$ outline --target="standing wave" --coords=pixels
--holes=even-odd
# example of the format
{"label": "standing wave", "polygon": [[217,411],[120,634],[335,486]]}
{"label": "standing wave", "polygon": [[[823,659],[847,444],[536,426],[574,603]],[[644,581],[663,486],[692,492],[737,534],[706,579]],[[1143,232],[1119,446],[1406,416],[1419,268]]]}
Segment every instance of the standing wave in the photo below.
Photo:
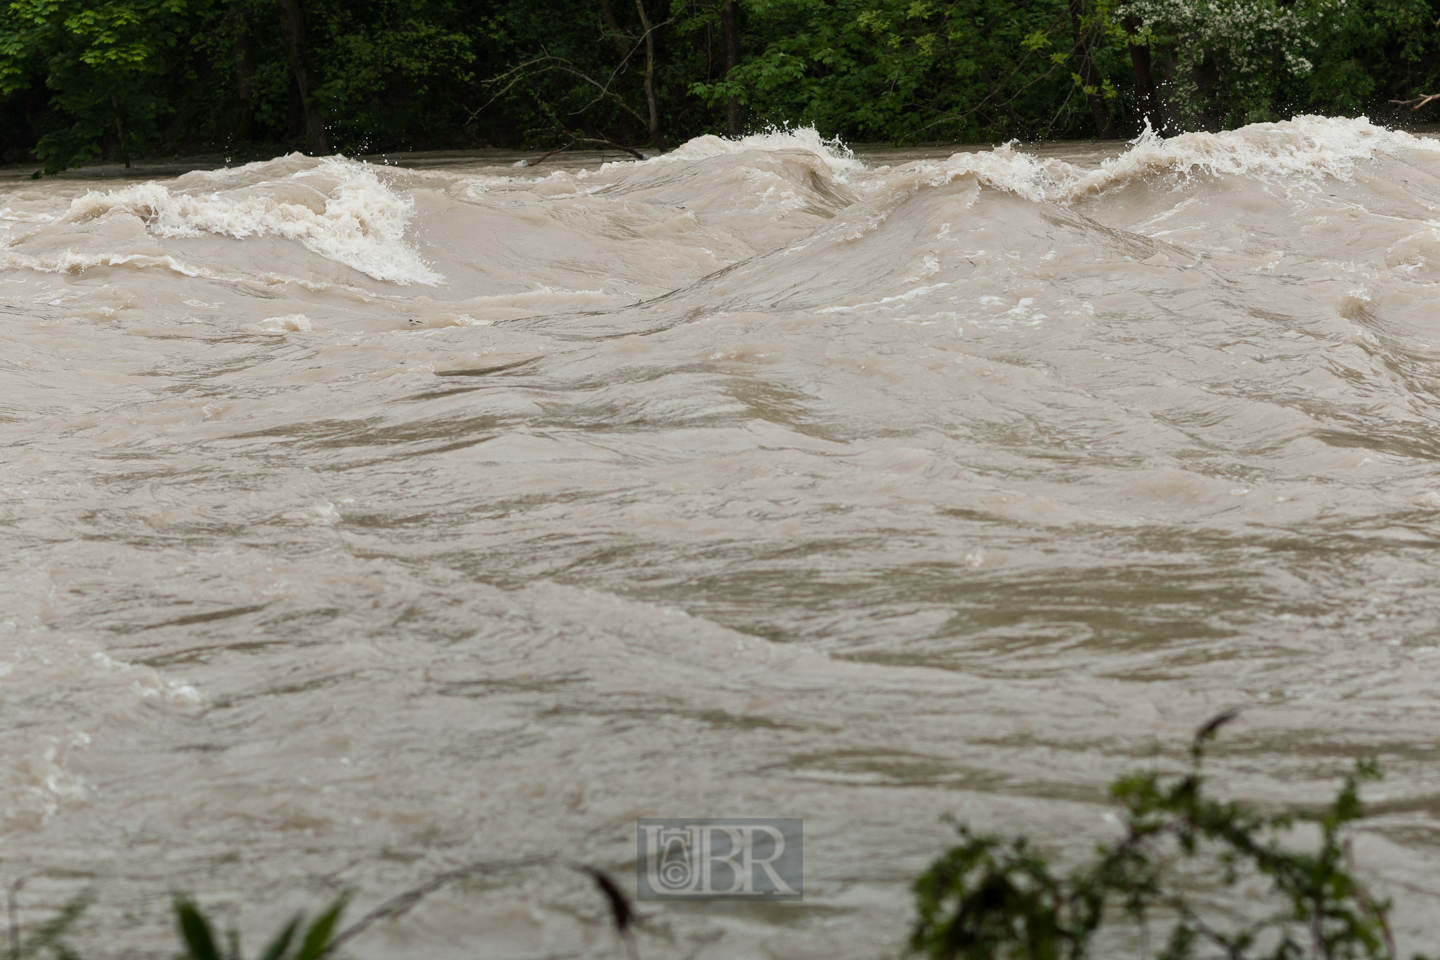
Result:
{"label": "standing wave", "polygon": [[[151,233],[164,237],[193,237],[208,233],[238,238],[274,236],[297,241],[308,250],[385,282],[436,285],[446,278],[428,265],[404,236],[414,208],[414,199],[398,195],[382,183],[371,166],[340,157],[311,161],[296,155],[192,179],[213,188],[207,193],[182,185],[184,178],[171,187],[154,181],[105,192],[92,191],[72,202],[65,220],[81,223],[118,212],[141,218]],[[283,172],[299,162],[302,167],[273,180],[263,178],[267,171]],[[226,186],[226,180],[238,180],[240,185]]]}

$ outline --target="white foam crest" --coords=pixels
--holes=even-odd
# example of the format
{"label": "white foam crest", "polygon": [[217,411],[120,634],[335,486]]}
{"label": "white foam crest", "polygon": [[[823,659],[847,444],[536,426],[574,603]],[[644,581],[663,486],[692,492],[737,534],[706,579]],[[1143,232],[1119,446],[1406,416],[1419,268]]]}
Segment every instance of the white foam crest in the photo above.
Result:
{"label": "white foam crest", "polygon": [[942,165],[945,180],[972,174],[985,183],[1034,201],[1066,202],[1154,176],[1242,176],[1273,181],[1315,180],[1328,176],[1349,181],[1358,165],[1408,149],[1440,152],[1440,143],[1374,125],[1365,118],[1301,116],[1288,121],[1255,124],[1222,133],[1191,133],[1164,140],[1147,131],[1123,155],[1103,162],[1098,170],[1085,170],[1057,160],[1044,160],[1016,151],[1011,143],[982,154],[956,154]]}
{"label": "white foam crest", "polygon": [[52,214],[18,212],[7,206],[0,209],[0,220],[24,223],[47,223],[52,222],[58,218]]}
{"label": "white foam crest", "polygon": [[257,287],[273,287],[292,284],[313,293],[337,293],[362,303],[373,303],[375,294],[362,288],[343,284],[323,282],[271,271],[255,275],[224,272],[184,262],[169,255],[129,254],[112,253],[86,254],[67,249],[52,257],[41,257],[0,249],[0,269],[20,269],[43,273],[80,275],[90,268],[119,267],[134,269],[161,269],[187,277]]}
{"label": "white foam crest", "polygon": [[[324,159],[315,169],[297,172],[284,179],[233,190],[201,194],[172,191],[168,186],[153,181],[103,193],[92,191],[73,201],[66,219],[79,222],[120,210],[142,218],[153,233],[167,237],[184,237],[210,233],[237,238],[277,236],[300,242],[306,249],[379,280],[403,284],[416,283],[435,285],[445,278],[429,267],[403,236],[413,209],[413,200],[395,194],[380,181],[370,166],[341,158]],[[303,202],[293,194],[300,185],[320,192],[324,207]]]}
{"label": "white foam crest", "polygon": [[161,268],[189,277],[202,277],[208,279],[228,279],[216,275],[211,271],[177,260],[169,255],[159,256],[140,254],[83,254],[70,250],[66,250],[53,257],[40,257],[7,251],[0,253],[0,269],[22,269],[43,273],[60,273],[79,274],[92,267],[114,267]]}
{"label": "white foam crest", "polygon": [[[1043,161],[1033,156],[1015,151],[1013,141],[985,153],[956,154],[942,164],[940,176],[930,180],[937,185],[965,176],[973,176],[987,185],[1013,193],[1035,202],[1059,200],[1069,182],[1075,178],[1075,168],[1062,161]],[[887,181],[882,181],[866,192],[877,192],[885,187]]]}
{"label": "white foam crest", "polygon": [[1261,123],[1217,134],[1190,133],[1164,141],[1152,134],[1140,137],[1123,156],[1102,163],[1100,170],[1080,179],[1077,192],[1094,192],[1112,184],[1154,172],[1200,173],[1282,180],[1298,177],[1350,179],[1358,165],[1408,149],[1440,151],[1440,143],[1371,124],[1367,118],[1306,116],[1275,123]]}
{"label": "white foam crest", "polygon": [[737,140],[708,135],[693,138],[672,151],[641,161],[620,161],[603,164],[602,170],[630,165],[693,162],[751,151],[769,152],[802,151],[811,153],[823,160],[837,177],[864,169],[864,164],[855,158],[852,151],[837,139],[825,139],[813,127],[793,128],[770,127],[767,131],[748,135]]}

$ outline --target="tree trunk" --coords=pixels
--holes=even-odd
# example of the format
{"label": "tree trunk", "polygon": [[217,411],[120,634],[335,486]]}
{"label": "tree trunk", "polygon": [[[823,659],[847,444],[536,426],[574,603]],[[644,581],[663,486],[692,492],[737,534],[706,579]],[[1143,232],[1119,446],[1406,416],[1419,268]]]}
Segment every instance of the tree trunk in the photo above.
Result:
{"label": "tree trunk", "polygon": [[305,106],[300,94],[298,84],[291,75],[289,85],[286,127],[286,141],[291,142],[304,139],[305,131]]}
{"label": "tree trunk", "polygon": [[600,0],[602,12],[610,39],[618,57],[623,60],[628,55],[629,50],[613,9],[611,0]]}
{"label": "tree trunk", "polygon": [[[725,38],[727,70],[727,79],[739,64],[740,58],[740,50],[737,6],[735,0],[721,0],[721,19]],[[739,138],[742,134],[740,107],[738,96],[731,95],[727,103],[727,134],[732,138]]]}
{"label": "tree trunk", "polygon": [[112,92],[111,101],[115,120],[118,142],[118,148],[125,168],[129,169],[132,165],[126,144],[124,127],[117,95]]}
{"label": "tree trunk", "polygon": [[1100,139],[1115,139],[1117,135],[1113,119],[1101,94],[1102,82],[1090,56],[1090,41],[1083,24],[1085,9],[1085,0],[1069,0],[1069,9],[1075,35],[1075,52],[1079,65],[1079,72]]}
{"label": "tree trunk", "polygon": [[300,0],[276,0],[280,15],[282,33],[288,66],[304,112],[306,147],[306,152],[315,156],[327,155],[329,151],[318,106],[312,95],[312,91],[304,62],[305,52],[305,22]]}
{"label": "tree trunk", "polygon": [[1223,114],[1217,114],[1214,101],[1207,95],[1209,90],[1217,85],[1222,79],[1221,71],[1212,56],[1206,53],[1204,59],[1192,65],[1191,74],[1195,84],[1197,93],[1194,102],[1198,106],[1195,115],[1202,129],[1214,132],[1222,128],[1220,120]]}
{"label": "tree trunk", "polygon": [[253,48],[247,26],[243,18],[237,17],[234,50],[236,66],[237,92],[240,112],[234,139],[244,142],[251,138],[254,114],[254,103],[253,90],[256,71]]}
{"label": "tree trunk", "polygon": [[[1158,134],[1163,132],[1165,125],[1159,92],[1155,82],[1150,49],[1148,45],[1129,43],[1128,50],[1134,72],[1136,104],[1142,123]],[[1122,24],[1127,33],[1133,35],[1138,32],[1142,22],[1136,18],[1125,18]]]}
{"label": "tree trunk", "polygon": [[652,143],[658,151],[664,152],[665,148],[663,139],[660,134],[656,99],[654,91],[654,73],[655,63],[654,36],[649,17],[645,9],[643,0],[636,0],[636,5],[644,32],[644,39],[646,50],[646,59],[645,76],[643,85],[649,111],[649,131]]}

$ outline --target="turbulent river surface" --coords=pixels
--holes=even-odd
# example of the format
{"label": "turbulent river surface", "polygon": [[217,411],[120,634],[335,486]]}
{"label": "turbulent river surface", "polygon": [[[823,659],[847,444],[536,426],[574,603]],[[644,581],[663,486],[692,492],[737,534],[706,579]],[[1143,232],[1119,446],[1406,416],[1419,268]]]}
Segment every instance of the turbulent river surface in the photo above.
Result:
{"label": "turbulent river surface", "polygon": [[[11,179],[0,185],[0,881],[23,879],[21,919],[39,920],[82,888],[98,896],[75,940],[85,957],[153,956],[172,948],[168,894],[188,889],[255,938],[348,887],[359,910],[448,869],[485,858],[563,853],[633,877],[637,816],[804,817],[804,903],[648,905],[643,957],[875,959],[900,952],[909,918],[908,882],[952,835],[942,816],[1027,834],[1064,862],[1115,834],[1104,787],[1121,772],[1178,761],[1192,729],[1222,708],[1247,707],[1214,753],[1216,789],[1268,805],[1325,799],[1356,756],[1377,755],[1388,772],[1354,848],[1357,867],[1394,898],[1402,949],[1440,939],[1440,302],[1440,144],[1349,119],[1305,119],[1125,146],[858,158],[805,132],[695,141],[648,161],[524,168],[471,159],[411,168],[295,156],[153,182]],[[535,870],[454,887],[352,943],[360,958],[615,956],[594,891],[564,871]]]}

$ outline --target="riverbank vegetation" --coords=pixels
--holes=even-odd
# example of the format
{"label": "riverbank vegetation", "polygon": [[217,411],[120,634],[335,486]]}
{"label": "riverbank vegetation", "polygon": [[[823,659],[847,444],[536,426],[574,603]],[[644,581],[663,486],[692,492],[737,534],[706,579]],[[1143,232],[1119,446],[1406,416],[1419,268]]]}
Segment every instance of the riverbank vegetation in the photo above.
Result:
{"label": "riverbank vegetation", "polygon": [[[1191,745],[1188,766],[1169,773],[1142,771],[1118,779],[1109,789],[1122,814],[1118,838],[1097,847],[1095,859],[1062,873],[1022,836],[985,835],[958,824],[959,843],[936,858],[914,883],[915,915],[907,955],[935,960],[1083,960],[1100,956],[1166,960],[1398,960],[1389,922],[1390,902],[1372,894],[1351,865],[1351,827],[1366,815],[1359,786],[1381,777],[1374,761],[1359,761],[1328,806],[1269,814],[1243,802],[1219,800],[1207,794],[1204,761],[1209,743],[1235,715],[1220,714],[1200,728]],[[384,902],[346,927],[340,923],[349,896],[343,894],[309,923],[298,913],[255,956],[261,960],[325,960],[374,925],[398,917],[437,890],[468,878],[547,866],[572,871],[588,879],[605,902],[620,955],[639,960],[634,929],[644,923],[615,879],[597,867],[556,857],[481,862],[446,873]],[[15,886],[10,889],[10,960],[52,956],[57,960],[77,960],[65,937],[91,900],[84,892],[54,917],[23,932],[16,923]],[[240,937],[233,929],[221,936],[204,910],[183,895],[173,902],[182,960],[246,960]]]}
{"label": "riverbank vegetation", "polygon": [[[182,960],[244,960],[252,955],[258,960],[326,960],[377,923],[399,917],[428,896],[455,883],[472,878],[502,876],[516,871],[539,868],[560,868],[586,877],[603,899],[621,951],[631,960],[636,960],[632,926],[635,917],[631,901],[607,872],[591,865],[552,856],[540,856],[509,860],[484,861],[440,874],[425,883],[389,899],[348,925],[341,924],[350,896],[344,891],[311,921],[299,911],[254,954],[245,951],[239,930],[232,926],[222,933],[210,915],[189,896],[176,895],[172,904],[179,944],[175,956]],[[16,895],[23,885],[23,881],[9,888],[9,960],[51,957],[55,960],[81,960],[66,938],[92,901],[92,891],[83,891],[52,917],[26,931],[17,922]]]}
{"label": "riverbank vegetation", "polygon": [[93,160],[210,151],[247,159],[297,149],[313,154],[484,147],[541,148],[604,144],[662,150],[699,134],[736,135],[774,125],[813,125],[826,137],[901,143],[1130,136],[1148,124],[1161,133],[1229,127],[1304,113],[1367,114],[1386,121],[1432,119],[1440,104],[1419,99],[1440,88],[1440,0],[470,0],[0,0],[0,161],[39,162],[48,173]]}
{"label": "riverbank vegetation", "polygon": [[1099,846],[1094,860],[1062,875],[1022,838],[978,835],[961,825],[959,844],[937,859],[915,884],[918,919],[909,944],[913,952],[935,960],[1079,960],[1097,956],[1135,956],[1150,960],[1392,960],[1397,955],[1388,920],[1389,902],[1372,895],[1351,867],[1348,828],[1365,814],[1358,787],[1381,776],[1374,761],[1359,761],[1330,805],[1317,809],[1269,815],[1241,802],[1217,800],[1207,795],[1203,760],[1209,742],[1236,714],[1227,712],[1206,723],[1193,738],[1189,768],[1169,774],[1141,772],[1116,780],[1109,792],[1123,810],[1120,839]]}

